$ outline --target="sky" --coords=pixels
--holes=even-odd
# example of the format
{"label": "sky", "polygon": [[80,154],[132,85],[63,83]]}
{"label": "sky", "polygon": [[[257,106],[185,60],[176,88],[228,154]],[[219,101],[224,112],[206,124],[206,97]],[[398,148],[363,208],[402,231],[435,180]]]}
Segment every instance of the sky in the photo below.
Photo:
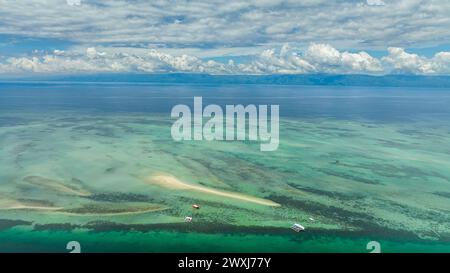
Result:
{"label": "sky", "polygon": [[317,73],[382,75],[393,74],[450,75],[450,0],[440,0],[250,0],[244,1],[224,0],[185,1],[179,0],[160,1],[134,0],[101,1],[95,0],[0,0],[0,75],[25,74],[128,73],[167,73],[174,72],[224,74],[313,74]]}

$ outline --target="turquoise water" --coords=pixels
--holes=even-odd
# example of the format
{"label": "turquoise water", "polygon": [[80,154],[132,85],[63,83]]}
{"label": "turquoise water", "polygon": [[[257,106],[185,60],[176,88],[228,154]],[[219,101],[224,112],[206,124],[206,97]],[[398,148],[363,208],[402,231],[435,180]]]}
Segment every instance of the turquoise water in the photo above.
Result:
{"label": "turquoise water", "polygon": [[[370,252],[366,248],[368,241],[379,241],[383,252],[450,252],[450,89],[425,89],[238,85],[178,85],[2,84],[0,91],[0,252],[66,252],[65,244],[70,241],[79,241],[84,252]],[[275,152],[261,152],[257,142],[184,141],[174,143],[170,134],[171,124],[170,109],[178,103],[192,105],[194,96],[203,96],[203,104],[280,104],[280,147]],[[289,229],[295,221],[307,227],[305,232],[296,233]],[[163,184],[159,177],[171,177],[183,185]],[[232,198],[218,194],[218,190],[240,198]],[[193,216],[192,223],[184,223],[184,216]],[[200,204],[201,210],[192,210],[192,204]]]}

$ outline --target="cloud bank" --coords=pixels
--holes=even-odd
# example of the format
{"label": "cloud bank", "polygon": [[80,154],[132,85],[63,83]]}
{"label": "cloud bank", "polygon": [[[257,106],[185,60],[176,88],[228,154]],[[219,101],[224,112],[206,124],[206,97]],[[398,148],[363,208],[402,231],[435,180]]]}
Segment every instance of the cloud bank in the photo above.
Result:
{"label": "cloud bank", "polygon": [[98,49],[91,47],[81,50],[77,49],[71,51],[55,50],[51,53],[35,52],[35,56],[5,58],[0,63],[0,73],[7,74],[38,73],[50,74],[61,73],[67,74],[78,73],[107,73],[111,72],[120,73],[128,72],[151,73],[170,73],[175,72],[221,74],[298,74],[319,73],[342,74],[389,74],[393,73],[404,74],[433,75],[443,75],[450,74],[450,52],[440,52],[429,58],[415,54],[407,53],[403,48],[389,47],[387,56],[379,59],[373,57],[364,51],[356,52],[340,51],[328,44],[312,43],[303,51],[290,47],[287,43],[278,49],[263,50],[260,54],[254,55],[245,62],[238,63],[232,59],[224,62],[199,58],[188,54],[174,55],[152,49],[128,52],[123,52],[106,48]]}
{"label": "cloud bank", "polygon": [[[158,73],[179,72],[221,74],[293,74],[316,73],[351,74],[387,74],[391,73],[437,75],[450,75],[449,62],[450,40],[450,0],[280,0],[199,0],[195,1],[181,0],[118,0],[112,1],[84,0],[0,0],[0,74],[38,73],[75,73],[130,72]],[[413,48],[422,54],[414,54],[409,51]],[[422,55],[429,48],[434,53]],[[380,52],[387,52],[380,58]]]}
{"label": "cloud bank", "polygon": [[312,42],[328,43],[340,48],[384,49],[387,44],[402,48],[450,44],[450,0],[340,0],[336,1],[322,0],[199,0],[195,1],[179,0],[117,0],[113,1],[91,0],[0,0],[0,35],[10,35],[46,39],[57,39],[79,44],[102,45],[108,44],[144,47],[149,45],[177,47],[251,47],[258,45],[280,46],[285,43],[307,45]]}

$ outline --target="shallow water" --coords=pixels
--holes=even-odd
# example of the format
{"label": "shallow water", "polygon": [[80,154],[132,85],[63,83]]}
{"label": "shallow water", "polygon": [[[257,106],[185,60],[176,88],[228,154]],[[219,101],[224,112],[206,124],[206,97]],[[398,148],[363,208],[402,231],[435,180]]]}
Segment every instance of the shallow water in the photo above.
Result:
{"label": "shallow water", "polygon": [[[379,241],[383,252],[450,252],[450,90],[428,89],[238,85],[175,85],[1,84],[0,89],[0,242],[0,251],[67,251],[64,244],[73,240],[79,241],[84,252],[122,251],[139,252],[239,252],[368,252],[365,245],[372,240]],[[194,141],[174,142],[170,135],[171,124],[170,109],[178,103],[192,105],[194,96],[202,96],[204,104],[280,104],[280,146],[276,152],[261,152],[257,142],[218,142]],[[236,192],[273,201],[282,206],[274,207],[194,191],[165,188],[147,182],[149,177],[160,174],[171,175],[184,182],[228,192]],[[303,223],[307,230],[297,234],[288,228],[295,222]],[[193,223],[184,223],[184,216],[193,216]],[[191,204],[201,204],[201,210],[192,210]]]}

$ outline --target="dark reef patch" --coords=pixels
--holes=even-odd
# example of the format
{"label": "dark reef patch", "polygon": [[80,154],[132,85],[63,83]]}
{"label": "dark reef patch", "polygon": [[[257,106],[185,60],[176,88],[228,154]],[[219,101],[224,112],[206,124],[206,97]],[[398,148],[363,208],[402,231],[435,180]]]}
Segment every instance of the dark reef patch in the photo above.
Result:
{"label": "dark reef patch", "polygon": [[365,197],[361,194],[347,194],[334,191],[327,191],[313,188],[309,187],[303,187],[292,183],[288,183],[288,185],[296,189],[306,192],[314,194],[331,198],[335,199],[348,201],[349,200],[357,200]]}
{"label": "dark reef patch", "polygon": [[112,128],[106,126],[98,125],[84,125],[80,126],[72,127],[72,131],[76,131],[86,133],[93,133],[93,134],[101,137],[116,138],[115,130]]}
{"label": "dark reef patch", "polygon": [[448,198],[450,199],[450,192],[433,192],[432,194],[436,195],[441,197]]}
{"label": "dark reef patch", "polygon": [[292,234],[292,230],[290,230],[288,225],[286,228],[268,227],[245,227],[234,225],[220,223],[206,222],[197,222],[197,224],[187,223],[169,223],[147,224],[124,224],[106,221],[94,221],[86,224],[84,227],[89,229],[93,232],[129,231],[147,232],[158,231],[191,232],[214,234],[226,233],[237,234]]}
{"label": "dark reef patch", "polygon": [[330,169],[322,168],[318,168],[317,171],[324,173],[324,174],[337,177],[356,182],[373,185],[380,185],[384,184],[380,181],[375,179],[370,179],[358,176],[331,170]]}
{"label": "dark reef patch", "polygon": [[23,198],[19,198],[21,199],[17,199],[17,201],[30,205],[41,206],[49,207],[53,207],[54,205],[54,203],[50,201],[46,200],[35,199]]}
{"label": "dark reef patch", "polygon": [[33,230],[36,231],[71,231],[77,228],[81,228],[81,225],[76,225],[68,223],[53,223],[51,224],[36,224],[33,226]]}
{"label": "dark reef patch", "polygon": [[6,116],[2,116],[4,117],[0,117],[0,127],[9,127],[22,125],[26,125],[33,121],[34,120],[22,118],[16,117]]}
{"label": "dark reef patch", "polygon": [[152,198],[146,195],[142,194],[128,193],[114,192],[112,192],[108,193],[102,193],[94,194],[90,196],[85,197],[94,201],[107,202],[152,202],[156,201]]}
{"label": "dark reef patch", "polygon": [[392,229],[380,224],[384,221],[367,214],[358,212],[354,212],[333,206],[329,206],[314,202],[294,199],[285,196],[271,195],[269,199],[288,207],[293,207],[314,214],[323,216],[326,219],[334,220],[335,222],[344,223],[358,228],[360,230],[354,231],[337,231],[335,232],[367,236],[381,236],[387,238],[404,238],[409,239],[413,238],[417,240],[417,236],[414,232],[403,230]]}
{"label": "dark reef patch", "polygon": [[18,220],[0,219],[0,231],[7,230],[13,227],[18,226],[28,226],[32,225],[32,222],[28,221]]}

